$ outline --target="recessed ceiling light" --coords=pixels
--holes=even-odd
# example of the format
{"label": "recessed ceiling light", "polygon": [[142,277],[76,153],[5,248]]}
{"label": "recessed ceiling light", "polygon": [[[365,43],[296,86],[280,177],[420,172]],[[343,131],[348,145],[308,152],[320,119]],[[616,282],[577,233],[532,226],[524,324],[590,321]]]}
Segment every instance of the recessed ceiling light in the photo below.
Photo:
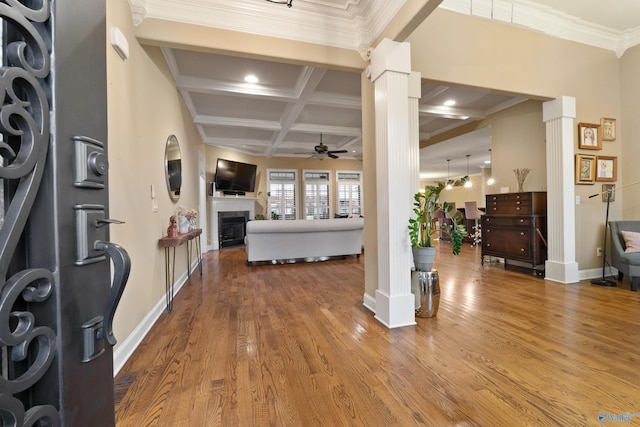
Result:
{"label": "recessed ceiling light", "polygon": [[254,84],[259,82],[259,79],[254,75],[248,75],[243,79],[248,83],[254,83]]}
{"label": "recessed ceiling light", "polygon": [[491,162],[491,160],[485,160],[484,163],[486,164],[490,164]]}
{"label": "recessed ceiling light", "polygon": [[449,100],[445,101],[443,105],[448,106],[452,106],[456,104],[456,101],[454,100]]}

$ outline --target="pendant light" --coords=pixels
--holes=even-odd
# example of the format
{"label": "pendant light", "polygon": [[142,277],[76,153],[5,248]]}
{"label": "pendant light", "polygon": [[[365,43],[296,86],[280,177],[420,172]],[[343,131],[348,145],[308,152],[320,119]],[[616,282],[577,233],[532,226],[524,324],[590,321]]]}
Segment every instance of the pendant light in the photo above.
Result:
{"label": "pendant light", "polygon": [[450,182],[450,175],[449,177],[450,169],[450,163],[451,159],[447,159],[447,177],[446,188],[447,190],[451,190],[452,188],[452,186]]}
{"label": "pendant light", "polygon": [[465,188],[471,188],[472,186],[472,184],[469,175],[469,161],[470,155],[468,154],[466,155],[467,161],[467,180],[464,185]]}
{"label": "pendant light", "polygon": [[286,4],[290,9],[292,6],[292,0],[267,0],[267,1],[278,4]]}
{"label": "pendant light", "polygon": [[495,179],[493,177],[492,171],[493,167],[492,156],[492,151],[493,150],[489,149],[490,157],[491,172],[490,176],[487,181],[487,185],[491,186],[495,183]]}

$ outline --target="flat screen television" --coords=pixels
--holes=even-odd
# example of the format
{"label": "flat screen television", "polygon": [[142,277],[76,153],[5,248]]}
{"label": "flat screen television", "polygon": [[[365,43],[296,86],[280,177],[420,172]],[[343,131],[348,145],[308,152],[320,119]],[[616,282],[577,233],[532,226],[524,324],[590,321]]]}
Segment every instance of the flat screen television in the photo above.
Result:
{"label": "flat screen television", "polygon": [[167,171],[170,190],[179,194],[181,186],[181,159],[175,160],[167,160]]}
{"label": "flat screen television", "polygon": [[243,195],[247,192],[255,192],[255,185],[257,169],[257,165],[250,164],[227,160],[218,158],[216,168],[215,176],[214,178],[216,191],[220,191],[226,194]]}

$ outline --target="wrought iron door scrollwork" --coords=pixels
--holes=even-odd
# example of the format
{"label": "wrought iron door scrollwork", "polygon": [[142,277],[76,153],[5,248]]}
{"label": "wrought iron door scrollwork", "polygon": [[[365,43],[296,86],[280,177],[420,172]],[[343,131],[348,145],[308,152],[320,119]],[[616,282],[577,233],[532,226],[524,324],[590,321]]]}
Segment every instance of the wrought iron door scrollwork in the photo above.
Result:
{"label": "wrought iron door scrollwork", "polygon": [[48,21],[51,15],[49,0],[0,0],[0,17],[7,23],[6,46],[3,66],[0,70],[0,130],[4,136],[0,146],[3,163],[0,167],[0,178],[13,181],[11,194],[5,196],[4,222],[0,231],[0,344],[2,348],[2,357],[11,362],[23,361],[28,367],[17,373],[5,368],[0,377],[0,415],[9,426],[33,425],[40,421],[53,426],[60,425],[58,409],[49,404],[26,407],[15,395],[29,389],[42,378],[51,365],[55,354],[56,333],[50,326],[39,326],[35,315],[29,308],[45,301],[55,292],[55,278],[47,269],[33,268],[20,271],[7,278],[9,267],[22,235],[43,176],[50,137],[49,90],[46,79],[50,73],[51,30]]}

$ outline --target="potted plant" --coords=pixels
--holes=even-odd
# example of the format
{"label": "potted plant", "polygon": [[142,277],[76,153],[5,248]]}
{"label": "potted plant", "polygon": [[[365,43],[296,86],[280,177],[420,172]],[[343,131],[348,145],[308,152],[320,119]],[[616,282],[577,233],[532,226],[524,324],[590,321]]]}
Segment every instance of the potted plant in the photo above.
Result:
{"label": "potted plant", "polygon": [[267,215],[268,205],[268,199],[270,195],[270,192],[267,192],[266,195],[261,192],[263,191],[259,191],[257,194],[258,198],[262,199],[263,200],[263,204],[258,203],[264,213],[261,213],[255,214],[255,220],[266,220],[267,218],[266,213]]}
{"label": "potted plant", "polygon": [[453,205],[447,202],[439,204],[439,197],[442,190],[449,184],[456,186],[462,186],[469,178],[466,176],[459,180],[448,182],[443,181],[431,186],[426,186],[425,192],[419,192],[414,195],[414,210],[415,217],[409,219],[409,230],[415,266],[417,270],[430,271],[435,255],[435,249],[432,245],[432,236],[433,232],[432,225],[435,212],[441,209],[453,224],[441,224],[440,231],[450,237],[452,242],[452,251],[454,255],[459,254],[463,238],[468,234],[462,222],[463,217],[461,213],[454,210]]}

